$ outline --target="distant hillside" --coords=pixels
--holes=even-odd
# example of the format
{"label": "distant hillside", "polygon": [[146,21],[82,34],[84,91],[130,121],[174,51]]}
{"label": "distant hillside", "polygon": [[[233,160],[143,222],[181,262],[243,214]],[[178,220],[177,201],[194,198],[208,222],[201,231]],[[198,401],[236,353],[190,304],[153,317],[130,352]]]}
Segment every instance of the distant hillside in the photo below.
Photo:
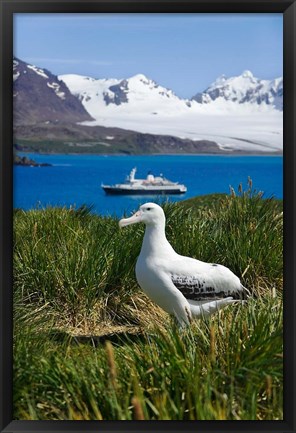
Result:
{"label": "distant hillside", "polygon": [[77,98],[71,94],[67,86],[49,71],[26,63],[20,60],[15,58],[13,62],[13,75],[14,85],[13,89],[14,107],[14,126],[44,123],[48,125],[53,124],[69,122],[80,122],[88,120],[92,120],[92,118]]}
{"label": "distant hillside", "polygon": [[[127,155],[146,154],[196,154],[203,153],[222,154],[216,143],[205,140],[193,141],[171,136],[162,135],[142,134],[132,131],[126,131],[118,129],[95,127],[94,128],[84,127],[77,128],[78,132],[72,128],[61,127],[57,135],[57,126],[52,130],[45,128],[43,131],[40,125],[35,127],[22,127],[18,129],[21,133],[21,136],[27,138],[20,138],[15,141],[15,147],[17,151],[33,152],[56,153],[83,153],[106,154],[123,154]],[[77,136],[84,136],[78,140]],[[93,135],[88,134],[90,129]],[[59,139],[53,138],[58,135]],[[31,138],[34,133],[35,138]]]}

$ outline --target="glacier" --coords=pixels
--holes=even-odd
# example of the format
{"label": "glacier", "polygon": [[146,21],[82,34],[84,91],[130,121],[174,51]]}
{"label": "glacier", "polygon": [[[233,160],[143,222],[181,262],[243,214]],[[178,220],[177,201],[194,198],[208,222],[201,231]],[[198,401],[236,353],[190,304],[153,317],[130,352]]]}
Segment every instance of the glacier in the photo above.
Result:
{"label": "glacier", "polygon": [[61,75],[57,77],[66,84],[72,94],[79,98],[87,111],[95,120],[83,122],[84,125],[114,127],[145,133],[169,135],[194,140],[210,140],[216,142],[221,149],[230,153],[236,150],[250,152],[281,152],[283,148],[282,78],[271,80],[261,80],[257,78],[249,71],[244,71],[241,76],[228,78],[224,76],[220,77],[203,92],[190,99],[180,98],[171,90],[159,85],[141,73],[126,79],[99,79],[73,74]]}

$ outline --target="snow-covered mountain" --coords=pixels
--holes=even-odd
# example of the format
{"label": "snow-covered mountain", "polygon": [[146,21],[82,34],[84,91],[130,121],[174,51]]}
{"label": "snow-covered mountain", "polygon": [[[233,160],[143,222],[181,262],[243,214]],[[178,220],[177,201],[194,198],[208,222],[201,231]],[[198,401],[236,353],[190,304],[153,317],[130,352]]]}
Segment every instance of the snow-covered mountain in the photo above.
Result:
{"label": "snow-covered mountain", "polygon": [[142,133],[163,134],[194,140],[210,140],[216,142],[220,148],[226,151],[231,151],[235,149],[245,151],[258,151],[262,152],[282,150],[282,102],[283,84],[281,78],[269,81],[255,78],[250,71],[245,71],[241,76],[229,78],[221,76],[202,93],[197,95],[190,100],[179,98],[173,91],[159,85],[152,80],[141,74],[125,79],[98,79],[77,75],[63,75],[58,78],[65,82],[71,93],[79,99],[87,111],[96,121],[83,123],[90,126],[99,125],[110,127],[115,127],[137,131]]}
{"label": "snow-covered mountain", "polygon": [[283,109],[283,78],[277,78],[273,80],[262,80],[255,77],[253,75],[250,71],[244,71],[242,75],[228,78],[223,75],[208,87],[204,92],[196,94],[192,99],[202,104],[206,104],[220,101],[229,101],[241,104],[245,104],[268,105],[276,109],[281,110]]}
{"label": "snow-covered mountain", "polygon": [[[283,82],[282,78],[271,80],[262,80],[257,78],[249,71],[245,71],[239,76],[228,78],[221,76],[202,93],[198,93],[190,100],[177,97],[173,91],[159,85],[154,81],[141,74],[136,75],[127,79],[98,79],[77,75],[63,75],[58,78],[65,82],[73,94],[79,98],[87,110],[96,119],[101,110],[112,109],[120,106],[126,112],[141,112],[154,115],[159,113],[174,114],[178,112],[200,111],[200,105],[211,104],[211,111],[232,110],[243,109],[263,111],[272,109],[283,110]],[[205,112],[209,110],[204,108]]]}
{"label": "snow-covered mountain", "polygon": [[48,70],[26,63],[14,57],[13,62],[13,83],[14,115],[14,125],[26,125],[44,122],[52,123],[75,122],[81,122],[87,120],[92,120],[92,118],[78,99],[72,95],[67,86]]}
{"label": "snow-covered mountain", "polygon": [[25,137],[61,139],[66,136],[75,139],[96,139],[105,145],[105,137],[111,137],[124,148],[124,144],[129,140],[139,147],[145,142],[146,150],[151,148],[151,152],[164,150],[168,153],[182,151],[223,152],[241,151],[246,152],[269,152],[282,151],[283,143],[282,111],[283,103],[283,80],[279,78],[270,81],[257,79],[248,71],[237,77],[220,77],[203,92],[190,99],[181,99],[170,90],[141,74],[129,78],[115,79],[97,79],[73,74],[57,76],[45,69],[14,58],[13,64],[14,132],[16,137]]}
{"label": "snow-covered mountain", "polygon": [[77,96],[87,110],[93,117],[97,119],[106,114],[113,112],[138,113],[140,111],[146,115],[155,115],[159,112],[164,113],[168,115],[180,111],[186,111],[191,104],[190,102],[180,99],[170,90],[158,85],[152,80],[141,74],[139,74],[127,79],[98,79],[77,75],[65,75],[59,76],[60,80],[64,81],[69,88],[73,95]]}

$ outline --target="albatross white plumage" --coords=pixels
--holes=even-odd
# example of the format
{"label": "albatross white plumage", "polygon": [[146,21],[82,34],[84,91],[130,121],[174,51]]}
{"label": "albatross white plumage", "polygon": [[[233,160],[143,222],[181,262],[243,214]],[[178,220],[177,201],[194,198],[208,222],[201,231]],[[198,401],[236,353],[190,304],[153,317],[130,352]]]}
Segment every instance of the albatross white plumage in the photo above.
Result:
{"label": "albatross white plumage", "polygon": [[191,322],[192,317],[199,317],[209,315],[239,299],[245,299],[249,292],[242,285],[238,277],[227,268],[221,265],[203,262],[198,260],[180,255],[175,251],[168,241],[165,234],[165,215],[162,208],[154,203],[145,203],[132,217],[119,220],[119,226],[123,227],[131,224],[143,222],[146,228],[141,251],[136,264],[136,277],[141,288],[152,300],[168,313],[175,316],[178,322],[182,326]]}

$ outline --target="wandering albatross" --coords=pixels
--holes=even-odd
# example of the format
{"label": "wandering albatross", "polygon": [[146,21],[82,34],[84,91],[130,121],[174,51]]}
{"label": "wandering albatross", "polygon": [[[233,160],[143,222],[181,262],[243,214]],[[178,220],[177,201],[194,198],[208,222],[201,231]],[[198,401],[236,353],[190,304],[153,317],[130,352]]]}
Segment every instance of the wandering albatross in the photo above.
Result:
{"label": "wandering albatross", "polygon": [[145,224],[146,228],[141,251],[136,264],[136,278],[143,291],[157,304],[164,310],[175,317],[181,326],[188,325],[194,317],[200,317],[207,316],[240,299],[246,299],[249,293],[247,289],[241,284],[239,278],[231,271],[223,265],[208,263],[180,255],[175,251],[168,241],[165,234],[165,215],[163,209],[155,203],[147,203],[142,205],[136,213],[129,218],[119,220],[119,226],[123,227],[132,224],[141,222]]}

